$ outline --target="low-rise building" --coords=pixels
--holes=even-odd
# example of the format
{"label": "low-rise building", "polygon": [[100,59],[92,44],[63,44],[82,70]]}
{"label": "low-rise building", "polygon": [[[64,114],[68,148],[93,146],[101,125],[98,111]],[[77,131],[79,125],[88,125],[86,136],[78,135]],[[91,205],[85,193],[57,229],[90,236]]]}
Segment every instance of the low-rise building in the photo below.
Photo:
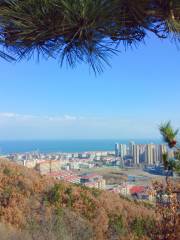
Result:
{"label": "low-rise building", "polygon": [[60,170],[61,170],[62,162],[58,160],[44,160],[42,161],[38,161],[38,163],[36,165],[35,169],[39,171],[41,175],[42,173],[42,175],[52,172],[56,172]]}
{"label": "low-rise building", "polygon": [[68,171],[64,171],[62,170],[58,172],[52,172],[47,174],[47,175],[55,178],[56,179],[57,179],[68,182],[73,183],[80,184],[80,177],[73,173],[74,172]]}
{"label": "low-rise building", "polygon": [[[88,185],[92,185],[94,184],[98,189],[105,189],[106,185],[106,183],[102,176],[97,174],[91,173],[90,174],[86,174],[81,176],[81,183],[87,186]],[[91,182],[92,184],[90,184]]]}

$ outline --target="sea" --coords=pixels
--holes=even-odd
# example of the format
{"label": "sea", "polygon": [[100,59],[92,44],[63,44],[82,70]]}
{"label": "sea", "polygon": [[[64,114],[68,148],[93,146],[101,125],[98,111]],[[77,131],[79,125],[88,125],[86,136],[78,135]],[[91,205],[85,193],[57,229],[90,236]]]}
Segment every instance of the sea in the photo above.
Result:
{"label": "sea", "polygon": [[22,153],[33,152],[37,151],[43,153],[51,153],[72,152],[76,152],[97,151],[113,151],[115,146],[115,143],[127,144],[131,141],[133,141],[137,144],[145,144],[152,143],[157,144],[161,143],[161,140],[157,139],[139,139],[135,140],[111,139],[99,139],[89,140],[85,139],[87,140],[12,140],[0,141],[0,155],[5,155],[15,153]]}

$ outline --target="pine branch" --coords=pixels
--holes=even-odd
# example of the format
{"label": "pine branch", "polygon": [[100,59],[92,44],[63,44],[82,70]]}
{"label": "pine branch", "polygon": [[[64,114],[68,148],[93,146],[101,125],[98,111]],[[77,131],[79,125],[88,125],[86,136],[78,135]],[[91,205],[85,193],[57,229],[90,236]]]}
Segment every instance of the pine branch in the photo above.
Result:
{"label": "pine branch", "polygon": [[176,0],[116,0],[30,0],[0,0],[0,46],[5,50],[1,53],[0,58],[4,54],[9,54],[18,60],[25,58],[30,59],[34,53],[45,58],[52,57],[57,58],[62,64],[65,59],[69,65],[73,67],[76,63],[83,62],[90,64],[94,70],[101,71],[103,67],[103,63],[108,63],[109,58],[116,52],[117,48],[121,43],[126,47],[143,42],[149,31],[153,33],[159,38],[172,38],[176,41],[180,41],[180,2]]}

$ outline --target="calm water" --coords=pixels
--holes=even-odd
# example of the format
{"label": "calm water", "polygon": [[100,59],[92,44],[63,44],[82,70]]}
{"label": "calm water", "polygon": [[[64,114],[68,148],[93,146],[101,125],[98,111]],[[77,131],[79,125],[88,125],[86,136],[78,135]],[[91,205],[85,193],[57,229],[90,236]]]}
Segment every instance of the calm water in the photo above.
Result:
{"label": "calm water", "polygon": [[[17,152],[18,153],[37,151],[45,153],[56,152],[78,152],[89,151],[108,150],[106,151],[114,150],[114,146],[116,142],[126,144],[130,141],[128,140],[121,140],[113,139],[115,140],[110,139],[112,140],[32,140],[18,141],[0,141],[0,154],[5,154]],[[158,140],[135,140],[135,143],[160,143],[160,141]]]}

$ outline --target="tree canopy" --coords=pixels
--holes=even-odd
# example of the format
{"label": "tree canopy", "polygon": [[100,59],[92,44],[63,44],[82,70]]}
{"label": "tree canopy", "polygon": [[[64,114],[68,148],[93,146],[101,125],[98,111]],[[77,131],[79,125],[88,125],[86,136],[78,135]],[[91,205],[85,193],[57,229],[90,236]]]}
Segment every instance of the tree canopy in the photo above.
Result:
{"label": "tree canopy", "polygon": [[174,149],[175,155],[175,159],[169,159],[168,155],[166,152],[163,156],[163,160],[162,158],[164,165],[165,169],[171,170],[175,170],[179,175],[180,173],[180,151],[178,137],[179,129],[174,129],[172,126],[170,121],[168,122],[162,123],[159,128],[161,134],[165,143],[167,143],[169,148],[172,149]]}
{"label": "tree canopy", "polygon": [[101,71],[103,62],[108,63],[108,59],[113,54],[117,52],[119,44],[123,44],[126,47],[142,42],[150,31],[159,38],[171,38],[177,41],[180,40],[180,0],[0,0],[0,41],[1,49],[0,56],[8,60],[27,58],[31,58],[35,54],[46,58],[51,57],[57,58],[62,64],[65,59],[69,65],[72,66],[79,62],[84,62],[90,64],[95,71]]}

